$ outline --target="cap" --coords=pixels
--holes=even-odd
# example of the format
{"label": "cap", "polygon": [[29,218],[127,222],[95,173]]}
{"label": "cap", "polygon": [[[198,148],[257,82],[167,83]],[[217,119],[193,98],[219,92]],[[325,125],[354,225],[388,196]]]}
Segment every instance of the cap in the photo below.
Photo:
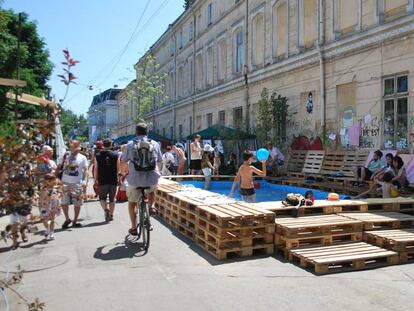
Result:
{"label": "cap", "polygon": [[210,144],[206,144],[205,146],[204,144],[204,151],[206,152],[210,152],[214,151],[214,148],[209,145]]}
{"label": "cap", "polygon": [[44,152],[49,151],[53,151],[53,150],[49,145],[45,145],[42,147],[42,151]]}

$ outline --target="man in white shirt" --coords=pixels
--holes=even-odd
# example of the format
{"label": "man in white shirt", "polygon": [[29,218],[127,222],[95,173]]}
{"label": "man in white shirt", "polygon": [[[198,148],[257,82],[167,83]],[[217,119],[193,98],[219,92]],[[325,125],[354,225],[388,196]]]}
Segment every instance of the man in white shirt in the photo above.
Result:
{"label": "man in white shirt", "polygon": [[[66,219],[62,226],[63,229],[67,229],[72,222],[72,227],[81,227],[82,225],[78,222],[78,218],[83,201],[82,199],[83,195],[86,191],[88,179],[88,162],[86,157],[80,153],[80,141],[72,141],[70,148],[70,152],[65,153],[65,154],[61,160],[62,170],[63,195],[61,203],[63,212]],[[73,223],[69,216],[69,206],[72,202],[74,206],[74,214]]]}
{"label": "man in white shirt", "polygon": [[201,171],[201,164],[202,154],[203,148],[202,150],[200,142],[201,140],[201,136],[197,134],[198,135],[195,135],[194,141],[190,146],[190,165],[191,173],[192,175],[199,174]]}

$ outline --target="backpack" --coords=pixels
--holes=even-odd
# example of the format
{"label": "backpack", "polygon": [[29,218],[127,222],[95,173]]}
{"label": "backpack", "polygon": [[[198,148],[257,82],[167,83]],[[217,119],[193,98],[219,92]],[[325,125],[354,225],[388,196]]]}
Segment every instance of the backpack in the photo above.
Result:
{"label": "backpack", "polygon": [[133,151],[133,158],[132,162],[136,171],[151,171],[155,170],[156,166],[157,159],[156,150],[150,139],[148,140],[140,139],[142,140],[134,142]]}

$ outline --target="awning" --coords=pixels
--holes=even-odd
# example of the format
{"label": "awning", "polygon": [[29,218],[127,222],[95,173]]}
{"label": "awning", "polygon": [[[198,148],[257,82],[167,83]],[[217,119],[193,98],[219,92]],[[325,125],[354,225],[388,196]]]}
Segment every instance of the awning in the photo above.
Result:
{"label": "awning", "polygon": [[225,140],[244,139],[255,139],[256,137],[255,135],[228,127],[224,126],[217,125],[210,127],[201,131],[196,132],[186,137],[189,140],[193,140],[196,134],[200,135],[202,140],[217,139]]}

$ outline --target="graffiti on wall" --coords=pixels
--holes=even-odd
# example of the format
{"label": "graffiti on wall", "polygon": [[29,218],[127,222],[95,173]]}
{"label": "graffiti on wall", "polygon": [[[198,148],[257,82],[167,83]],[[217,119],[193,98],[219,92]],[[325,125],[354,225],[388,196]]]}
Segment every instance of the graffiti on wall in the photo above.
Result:
{"label": "graffiti on wall", "polygon": [[372,117],[370,113],[369,113],[360,120],[361,122],[361,132],[360,147],[363,148],[370,148],[370,149],[379,147],[380,137],[381,121],[376,117]]}

